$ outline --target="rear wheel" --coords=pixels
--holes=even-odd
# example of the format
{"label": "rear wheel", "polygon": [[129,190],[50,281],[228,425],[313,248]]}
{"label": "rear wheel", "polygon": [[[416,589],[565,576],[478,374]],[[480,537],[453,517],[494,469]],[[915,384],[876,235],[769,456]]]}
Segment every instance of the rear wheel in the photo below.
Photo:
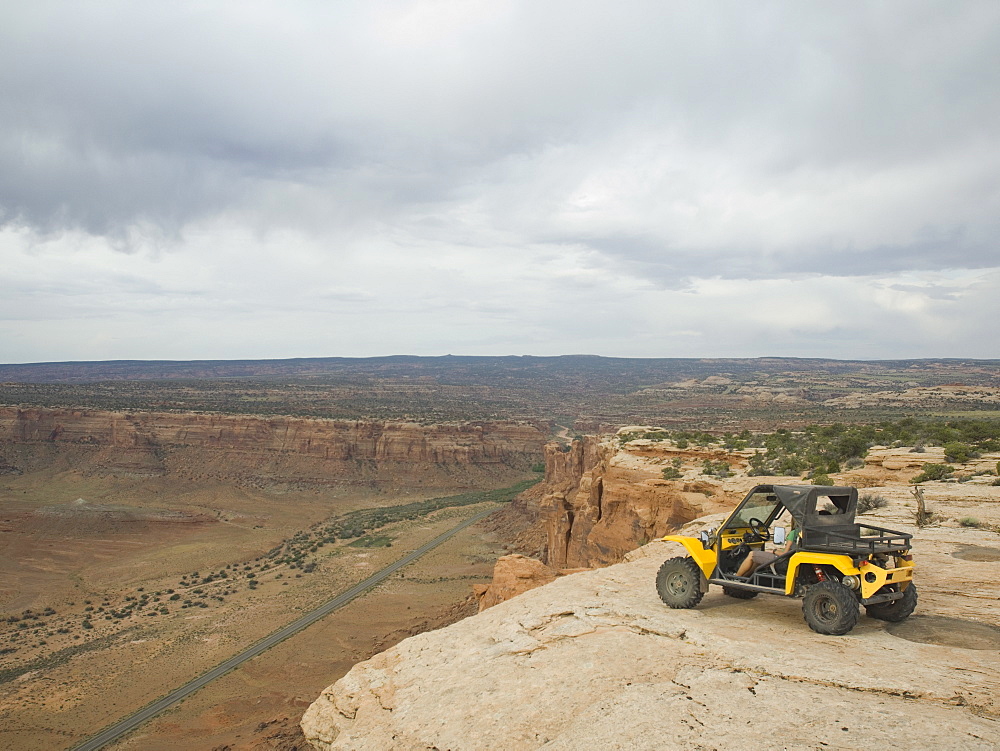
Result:
{"label": "rear wheel", "polygon": [[732,587],[723,586],[723,593],[728,596],[733,598],[747,600],[754,598],[759,594],[759,592]]}
{"label": "rear wheel", "polygon": [[691,557],[675,557],[664,562],[659,569],[656,580],[657,591],[662,601],[671,608],[679,609],[693,608],[700,602],[704,594],[701,589],[701,582],[702,572]]}
{"label": "rear wheel", "polygon": [[889,622],[899,622],[904,620],[912,614],[917,604],[917,595],[916,586],[911,583],[903,592],[903,598],[891,602],[874,604],[866,607],[866,613],[870,617]]}
{"label": "rear wheel", "polygon": [[812,629],[820,634],[837,635],[845,634],[853,629],[859,617],[859,603],[851,589],[835,581],[821,581],[809,587],[803,600],[803,612],[805,620]]}

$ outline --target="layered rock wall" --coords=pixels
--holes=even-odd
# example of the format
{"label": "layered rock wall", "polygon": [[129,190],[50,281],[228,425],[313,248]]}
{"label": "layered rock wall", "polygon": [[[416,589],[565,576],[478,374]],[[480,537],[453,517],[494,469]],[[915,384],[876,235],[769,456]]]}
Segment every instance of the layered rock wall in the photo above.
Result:
{"label": "layered rock wall", "polygon": [[[587,436],[566,446],[551,442],[545,446],[546,473],[542,493],[516,500],[516,510],[542,528],[546,539],[542,559],[552,568],[570,568],[606,565],[620,561],[628,551],[678,528],[694,518],[731,507],[733,500],[721,494],[719,485],[703,480],[663,480],[666,445],[651,447],[629,444],[629,450],[623,450],[617,439]],[[674,451],[679,456],[687,455],[682,451]]]}
{"label": "layered rock wall", "polygon": [[25,447],[75,456],[85,469],[130,470],[139,474],[173,471],[237,479],[241,476],[286,474],[316,481],[329,480],[385,481],[397,477],[411,481],[442,472],[524,470],[538,459],[545,437],[536,425],[511,422],[484,422],[425,425],[410,422],[344,421],[288,417],[264,417],[191,413],[115,412],[92,410],[0,407],[0,450],[6,448],[8,466],[31,461],[31,452],[17,451]]}

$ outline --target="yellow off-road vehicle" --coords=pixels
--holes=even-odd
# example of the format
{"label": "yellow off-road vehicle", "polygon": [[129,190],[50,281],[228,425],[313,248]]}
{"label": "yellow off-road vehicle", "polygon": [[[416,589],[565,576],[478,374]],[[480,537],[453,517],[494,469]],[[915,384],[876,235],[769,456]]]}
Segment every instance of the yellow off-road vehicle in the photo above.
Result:
{"label": "yellow off-road vehicle", "polygon": [[[857,489],[849,487],[761,485],[754,487],[718,530],[703,531],[699,538],[669,535],[661,539],[683,544],[689,556],[669,559],[660,567],[655,584],[660,598],[671,608],[695,608],[711,584],[721,585],[725,594],[738,599],[750,599],[763,592],[803,598],[804,619],[815,632],[840,636],[852,630],[859,616],[859,604],[865,606],[868,616],[887,621],[902,621],[915,610],[917,599],[909,534],[856,523]],[[778,550],[775,558],[742,577],[735,575],[746,556],[771,541],[777,546],[787,545],[790,550]],[[787,520],[798,533],[793,534],[783,525]],[[789,547],[785,540],[795,538]]]}

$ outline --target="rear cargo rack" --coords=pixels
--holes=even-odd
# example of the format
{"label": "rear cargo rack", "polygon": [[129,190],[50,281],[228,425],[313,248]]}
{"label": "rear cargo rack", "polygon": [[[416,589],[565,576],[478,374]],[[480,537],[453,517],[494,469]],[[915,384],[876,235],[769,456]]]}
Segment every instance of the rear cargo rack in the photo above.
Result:
{"label": "rear cargo rack", "polygon": [[842,553],[856,557],[874,554],[901,552],[909,550],[913,535],[892,530],[864,525],[866,529],[876,532],[877,536],[860,536],[861,525],[852,525],[851,527],[838,529],[826,528],[804,530],[800,544],[800,549],[809,551]]}

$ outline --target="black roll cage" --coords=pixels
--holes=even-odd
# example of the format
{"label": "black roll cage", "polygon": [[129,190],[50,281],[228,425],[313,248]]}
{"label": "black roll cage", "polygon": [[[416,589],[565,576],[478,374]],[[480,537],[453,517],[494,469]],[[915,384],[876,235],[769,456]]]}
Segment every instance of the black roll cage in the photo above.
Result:
{"label": "black roll cage", "polygon": [[806,486],[758,485],[751,489],[743,500],[720,527],[720,536],[728,529],[742,529],[746,526],[730,526],[730,522],[736,518],[747,503],[757,494],[773,496],[776,501],[774,508],[762,522],[768,528],[784,509],[788,510],[800,531],[795,548],[801,550],[845,554],[857,559],[870,555],[903,552],[909,549],[912,535],[883,528],[865,525],[873,534],[861,536],[861,525],[856,522],[858,492],[856,488],[844,486]]}

